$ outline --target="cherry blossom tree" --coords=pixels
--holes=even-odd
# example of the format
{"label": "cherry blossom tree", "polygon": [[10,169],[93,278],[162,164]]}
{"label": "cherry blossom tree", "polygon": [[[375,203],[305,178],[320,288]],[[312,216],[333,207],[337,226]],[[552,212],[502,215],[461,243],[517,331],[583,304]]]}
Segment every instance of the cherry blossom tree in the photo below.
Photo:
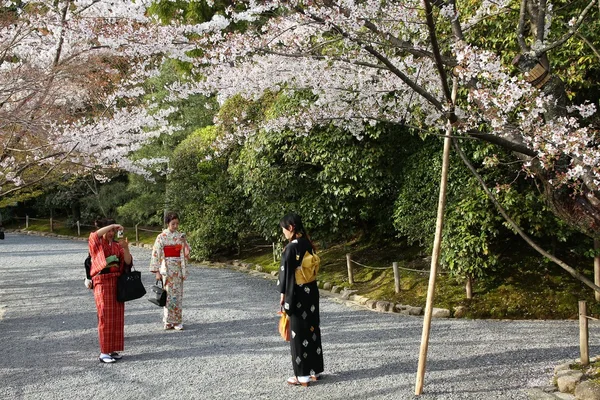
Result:
{"label": "cherry blossom tree", "polygon": [[[598,0],[553,4],[543,0],[463,2],[445,1],[325,1],[239,1],[223,15],[217,15],[210,22],[194,28],[198,35],[194,42],[203,53],[192,61],[203,80],[172,86],[173,95],[185,97],[191,93],[217,93],[221,103],[237,94],[255,100],[268,91],[306,99],[300,106],[258,123],[241,115],[237,124],[222,137],[221,145],[247,137],[257,129],[274,130],[291,129],[308,134],[314,126],[331,124],[350,131],[360,138],[367,127],[382,121],[406,125],[421,131],[444,133],[447,121],[452,124],[454,138],[476,138],[494,143],[514,151],[520,158],[527,173],[537,176],[544,185],[546,195],[556,213],[582,231],[596,237],[600,231],[600,154],[596,113],[598,97],[579,98],[572,103],[561,76],[566,71],[552,70],[552,52],[564,51],[569,41],[585,42],[587,50],[598,58],[599,52],[583,34],[597,24]],[[473,44],[468,34],[480,24],[499,16],[512,23],[514,42],[509,51],[513,64],[505,62],[508,55]],[[228,27],[241,20],[249,22],[243,31],[228,31]],[[451,100],[451,79],[457,79],[458,95],[456,102]]]}
{"label": "cherry blossom tree", "polygon": [[50,179],[57,179],[65,173],[95,173],[99,177],[108,176],[107,171],[121,169],[142,173],[163,160],[139,160],[133,163],[126,156],[153,138],[174,129],[165,122],[172,109],[157,109],[143,100],[140,83],[155,73],[163,57],[175,56],[179,58],[188,50],[185,37],[179,27],[160,24],[148,16],[147,9],[152,3],[147,1],[53,0],[3,0],[0,4],[0,199],[27,189],[32,190]]}
{"label": "cherry blossom tree", "polygon": [[[166,24],[157,22],[150,11],[155,4],[149,0],[127,1],[85,0],[59,1],[3,1],[0,40],[0,119],[2,135],[0,194],[25,185],[26,172],[36,168],[45,173],[60,165],[84,171],[112,167],[143,172],[144,162],[133,163],[124,156],[155,136],[172,128],[164,120],[173,109],[158,109],[148,102],[142,83],[156,72],[166,56],[194,66],[187,78],[169,87],[173,100],[184,99],[193,94],[217,95],[221,104],[237,94],[255,100],[268,91],[303,100],[298,105],[262,121],[251,121],[244,115],[220,137],[219,146],[243,139],[258,129],[273,130],[291,129],[309,135],[313,127],[331,125],[342,128],[361,138],[366,128],[383,121],[409,126],[420,132],[444,133],[446,124],[451,122],[453,138],[479,138],[513,150],[523,162],[524,171],[538,177],[556,213],[582,231],[596,237],[600,231],[600,154],[598,146],[597,97],[573,96],[564,83],[566,69],[553,69],[553,54],[569,59],[569,44],[578,40],[597,60],[599,53],[590,38],[598,24],[598,0],[551,3],[545,0],[427,1],[333,0],[311,1],[229,1],[218,6],[229,6],[204,23],[190,23],[173,12]],[[474,39],[473,32],[492,21],[507,29],[505,50]],[[160,0],[176,9],[196,2]],[[457,100],[451,99],[451,80],[458,83]],[[215,6],[214,1],[202,1],[203,6]]]}

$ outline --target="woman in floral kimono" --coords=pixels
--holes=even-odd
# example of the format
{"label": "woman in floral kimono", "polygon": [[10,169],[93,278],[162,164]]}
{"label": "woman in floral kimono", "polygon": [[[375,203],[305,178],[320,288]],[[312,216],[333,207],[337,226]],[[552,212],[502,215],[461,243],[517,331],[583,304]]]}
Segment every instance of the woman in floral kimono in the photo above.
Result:
{"label": "woman in floral kimono", "polygon": [[312,244],[303,226],[300,216],[293,214],[288,214],[281,219],[280,224],[284,235],[289,241],[284,250],[281,263],[278,284],[280,295],[280,304],[284,312],[289,316],[291,329],[290,342],[293,369],[295,375],[287,380],[287,384],[308,386],[310,382],[318,380],[324,368],[321,338],[319,308],[319,290],[317,286],[316,276],[319,268],[319,261]]}
{"label": "woman in floral kimono", "polygon": [[187,273],[186,268],[186,260],[189,259],[190,248],[186,240],[185,234],[178,231],[179,223],[179,218],[176,213],[170,212],[165,217],[165,223],[168,227],[164,231],[157,236],[153,249],[150,267],[150,271],[156,273],[156,280],[162,280],[164,288],[167,293],[166,304],[164,308],[164,314],[163,321],[165,330],[174,329],[183,331],[182,316],[183,283],[186,278]]}
{"label": "woman in floral kimono", "polygon": [[117,301],[117,278],[131,268],[133,260],[128,247],[128,239],[121,239],[115,242],[115,235],[123,230],[122,226],[114,223],[113,219],[104,219],[97,222],[98,230],[89,235],[89,251],[91,259],[91,265],[90,274],[92,278],[94,294],[97,309],[100,352],[99,361],[106,363],[112,363],[123,357],[117,352],[124,350],[124,303]]}

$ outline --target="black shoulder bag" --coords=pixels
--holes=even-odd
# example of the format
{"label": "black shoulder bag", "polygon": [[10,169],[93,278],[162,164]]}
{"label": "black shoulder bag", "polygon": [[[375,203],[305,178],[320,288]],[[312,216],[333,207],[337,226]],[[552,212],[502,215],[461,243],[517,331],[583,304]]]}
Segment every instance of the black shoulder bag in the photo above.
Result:
{"label": "black shoulder bag", "polygon": [[146,293],[144,286],[141,279],[141,272],[132,269],[118,277],[117,284],[117,301],[124,302],[137,299],[143,297]]}

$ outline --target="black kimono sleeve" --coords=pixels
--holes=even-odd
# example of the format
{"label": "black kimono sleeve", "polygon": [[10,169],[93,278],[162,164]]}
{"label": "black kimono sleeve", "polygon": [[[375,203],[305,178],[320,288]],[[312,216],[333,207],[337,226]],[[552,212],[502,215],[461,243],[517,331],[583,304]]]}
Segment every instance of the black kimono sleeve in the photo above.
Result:
{"label": "black kimono sleeve", "polygon": [[280,293],[284,294],[284,311],[290,316],[294,307],[291,306],[294,302],[295,271],[297,262],[296,258],[297,251],[297,247],[295,243],[289,243],[286,247],[281,259],[281,263],[278,284],[278,288]]}

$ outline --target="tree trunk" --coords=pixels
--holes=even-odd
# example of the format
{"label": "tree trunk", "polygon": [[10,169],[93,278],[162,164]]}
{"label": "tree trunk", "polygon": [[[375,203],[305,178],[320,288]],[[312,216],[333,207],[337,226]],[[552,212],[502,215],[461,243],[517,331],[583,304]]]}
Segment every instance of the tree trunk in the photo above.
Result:
{"label": "tree trunk", "polygon": [[[598,253],[600,250],[600,239],[595,239],[594,242],[594,249],[596,252],[596,254],[594,258],[594,280],[596,285],[600,286],[600,254]],[[596,291],[595,292],[595,299],[596,301],[600,301],[600,292]]]}

